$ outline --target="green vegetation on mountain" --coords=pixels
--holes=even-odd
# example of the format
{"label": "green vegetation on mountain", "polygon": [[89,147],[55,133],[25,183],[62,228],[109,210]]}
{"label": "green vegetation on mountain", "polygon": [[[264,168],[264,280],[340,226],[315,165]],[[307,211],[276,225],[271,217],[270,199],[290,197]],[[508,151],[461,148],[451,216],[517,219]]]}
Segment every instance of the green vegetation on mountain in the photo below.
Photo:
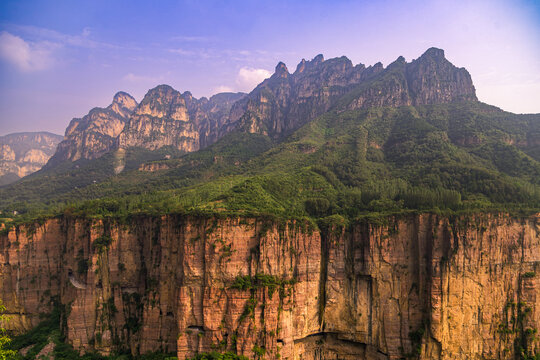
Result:
{"label": "green vegetation on mountain", "polygon": [[[335,214],[353,218],[369,212],[398,212],[410,210],[459,210],[522,209],[534,210],[540,208],[540,164],[536,149],[528,144],[531,134],[538,133],[540,116],[524,116],[511,114],[477,102],[459,103],[396,108],[386,107],[347,111],[330,111],[304,126],[279,143],[274,143],[265,135],[233,132],[206,149],[181,156],[170,149],[163,148],[156,152],[134,149],[126,152],[124,171],[114,176],[114,169],[117,153],[110,153],[97,160],[68,164],[49,170],[44,170],[12,186],[0,189],[1,207],[4,212],[16,211],[30,215],[65,212],[83,216],[125,215],[138,213],[191,212],[266,214],[288,217],[324,217]],[[151,162],[165,166],[156,172],[139,170],[139,164]],[[164,159],[165,154],[173,155],[173,159]]]}

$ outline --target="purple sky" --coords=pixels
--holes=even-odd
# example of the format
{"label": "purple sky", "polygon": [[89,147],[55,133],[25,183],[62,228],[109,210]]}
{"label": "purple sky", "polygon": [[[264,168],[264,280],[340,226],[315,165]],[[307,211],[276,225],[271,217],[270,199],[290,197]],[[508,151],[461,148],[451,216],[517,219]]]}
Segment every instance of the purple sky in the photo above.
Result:
{"label": "purple sky", "polygon": [[385,1],[260,0],[256,1],[130,1],[126,0],[60,1],[22,1],[3,0],[0,4],[0,135],[22,131],[49,131],[62,134],[71,118],[84,116],[94,106],[107,106],[117,90],[127,91],[140,101],[148,89],[164,82],[181,91],[189,90],[197,97],[208,96],[221,91],[249,91],[272,72],[278,61],[284,61],[292,72],[302,58],[310,59],[320,52],[327,58],[345,55],[355,63],[370,65],[382,60],[385,66],[402,54],[409,62],[432,46],[443,48],[448,59],[457,66],[467,68],[471,74],[480,100],[517,113],[540,113],[540,2],[532,0],[409,1],[405,0]]}

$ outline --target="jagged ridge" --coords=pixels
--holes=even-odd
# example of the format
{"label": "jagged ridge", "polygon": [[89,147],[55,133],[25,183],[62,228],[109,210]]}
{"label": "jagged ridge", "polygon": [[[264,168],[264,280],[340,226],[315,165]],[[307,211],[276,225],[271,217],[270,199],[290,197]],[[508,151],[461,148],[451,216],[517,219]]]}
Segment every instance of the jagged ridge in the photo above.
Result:
{"label": "jagged ridge", "polygon": [[[362,63],[355,66],[345,57],[326,60],[320,54],[310,61],[302,60],[291,75],[283,62],[278,64],[273,75],[264,81],[245,97],[240,93],[219,94],[209,98],[195,99],[188,91],[183,94],[166,85],[161,85],[149,91],[139,105],[126,93],[119,93],[107,109],[96,108],[82,119],[74,119],[66,131],[66,137],[50,164],[57,163],[65,160],[94,159],[116,148],[141,147],[153,150],[166,146],[171,146],[183,152],[191,152],[210,145],[229,132],[239,129],[247,132],[268,135],[274,138],[281,138],[336,106],[351,110],[371,107],[421,105],[477,100],[471,78],[466,70],[456,68],[444,56],[443,50],[430,48],[419,58],[407,64],[402,56],[385,69],[380,62],[367,68]],[[125,102],[120,105],[116,98],[120,94]]]}

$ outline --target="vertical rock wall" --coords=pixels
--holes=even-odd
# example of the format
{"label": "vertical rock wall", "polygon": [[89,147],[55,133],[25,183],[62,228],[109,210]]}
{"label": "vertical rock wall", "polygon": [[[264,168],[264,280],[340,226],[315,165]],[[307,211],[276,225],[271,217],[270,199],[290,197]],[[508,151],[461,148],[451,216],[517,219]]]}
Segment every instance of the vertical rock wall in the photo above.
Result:
{"label": "vertical rock wall", "polygon": [[521,353],[531,355],[540,352],[537,330],[540,326],[540,229],[538,216],[516,219],[503,215],[483,215],[449,218],[426,214],[358,223],[346,229],[335,226],[320,232],[294,221],[281,222],[259,219],[227,218],[219,219],[172,216],[135,218],[128,222],[65,219],[48,221],[44,224],[13,230],[0,238],[1,297],[13,319],[11,326],[20,330],[28,329],[39,321],[38,313],[51,311],[50,300],[55,297],[66,306],[67,338],[78,350],[96,349],[104,354],[123,347],[134,353],[153,351],[177,351],[179,359],[210,351],[233,351],[251,358],[316,359],[388,359],[415,358],[430,359],[513,358]]}

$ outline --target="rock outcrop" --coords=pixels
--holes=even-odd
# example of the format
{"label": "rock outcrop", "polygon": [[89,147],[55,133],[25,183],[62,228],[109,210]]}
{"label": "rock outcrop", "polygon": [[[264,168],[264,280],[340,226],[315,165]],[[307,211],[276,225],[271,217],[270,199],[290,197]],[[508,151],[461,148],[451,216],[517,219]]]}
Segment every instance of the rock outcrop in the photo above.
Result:
{"label": "rock outcrop", "polygon": [[34,133],[18,133],[5,135],[0,137],[0,185],[4,185],[37,171],[44,165],[54,153],[58,144],[62,140],[62,136],[45,132],[36,132]]}
{"label": "rock outcrop", "polygon": [[189,152],[199,150],[199,136],[194,125],[190,120],[185,101],[181,93],[166,85],[160,85],[147,93],[132,115],[127,123],[125,128],[118,138],[118,144],[120,148],[139,147],[155,150],[165,146],[171,146],[181,151]]}
{"label": "rock outcrop", "polygon": [[76,161],[82,159],[96,159],[115,148],[117,138],[124,128],[126,121],[137,105],[135,99],[125,92],[119,92],[114,96],[112,104],[105,108],[94,108],[87,115],[82,118],[74,118],[70,123],[65,132],[64,140],[59,144],[56,152],[49,162],[50,166],[66,161]]}
{"label": "rock outcrop", "polygon": [[183,96],[186,102],[190,118],[198,130],[199,136],[200,148],[204,148],[212,144],[218,140],[222,128],[227,121],[233,104],[243,98],[247,94],[243,93],[220,93],[213,96],[208,99],[204,97],[200,99],[194,98],[190,92],[185,92]]}
{"label": "rock outcrop", "polygon": [[334,58],[325,61],[321,54],[310,61],[302,60],[291,75],[283,62],[278,64],[273,75],[258,86],[242,101],[235,104],[224,132],[239,128],[252,133],[260,133],[275,137],[280,137],[287,134],[333,108],[338,110],[388,106],[394,107],[414,105],[423,105],[461,101],[477,101],[470,74],[464,69],[453,66],[444,56],[444,50],[430,48],[421,57],[408,64],[402,56],[385,69],[380,62],[367,68],[361,64],[354,66],[347,57]]}
{"label": "rock outcrop", "polygon": [[20,331],[28,329],[39,321],[39,314],[51,310],[50,299],[56,296],[67,308],[67,340],[81,351],[95,349],[105,354],[124,346],[136,354],[151,351],[177,351],[179,359],[205,351],[233,351],[251,358],[282,359],[398,359],[410,357],[424,359],[512,358],[540,353],[540,343],[536,334],[540,324],[540,214],[519,220],[503,214],[447,217],[426,214],[383,219],[376,222],[361,222],[344,229],[337,224],[320,231],[295,221],[279,223],[268,220],[243,218],[197,218],[180,216],[136,217],[129,224],[106,220],[92,221],[66,218],[14,229],[0,237],[0,296],[12,319],[9,326]]}

